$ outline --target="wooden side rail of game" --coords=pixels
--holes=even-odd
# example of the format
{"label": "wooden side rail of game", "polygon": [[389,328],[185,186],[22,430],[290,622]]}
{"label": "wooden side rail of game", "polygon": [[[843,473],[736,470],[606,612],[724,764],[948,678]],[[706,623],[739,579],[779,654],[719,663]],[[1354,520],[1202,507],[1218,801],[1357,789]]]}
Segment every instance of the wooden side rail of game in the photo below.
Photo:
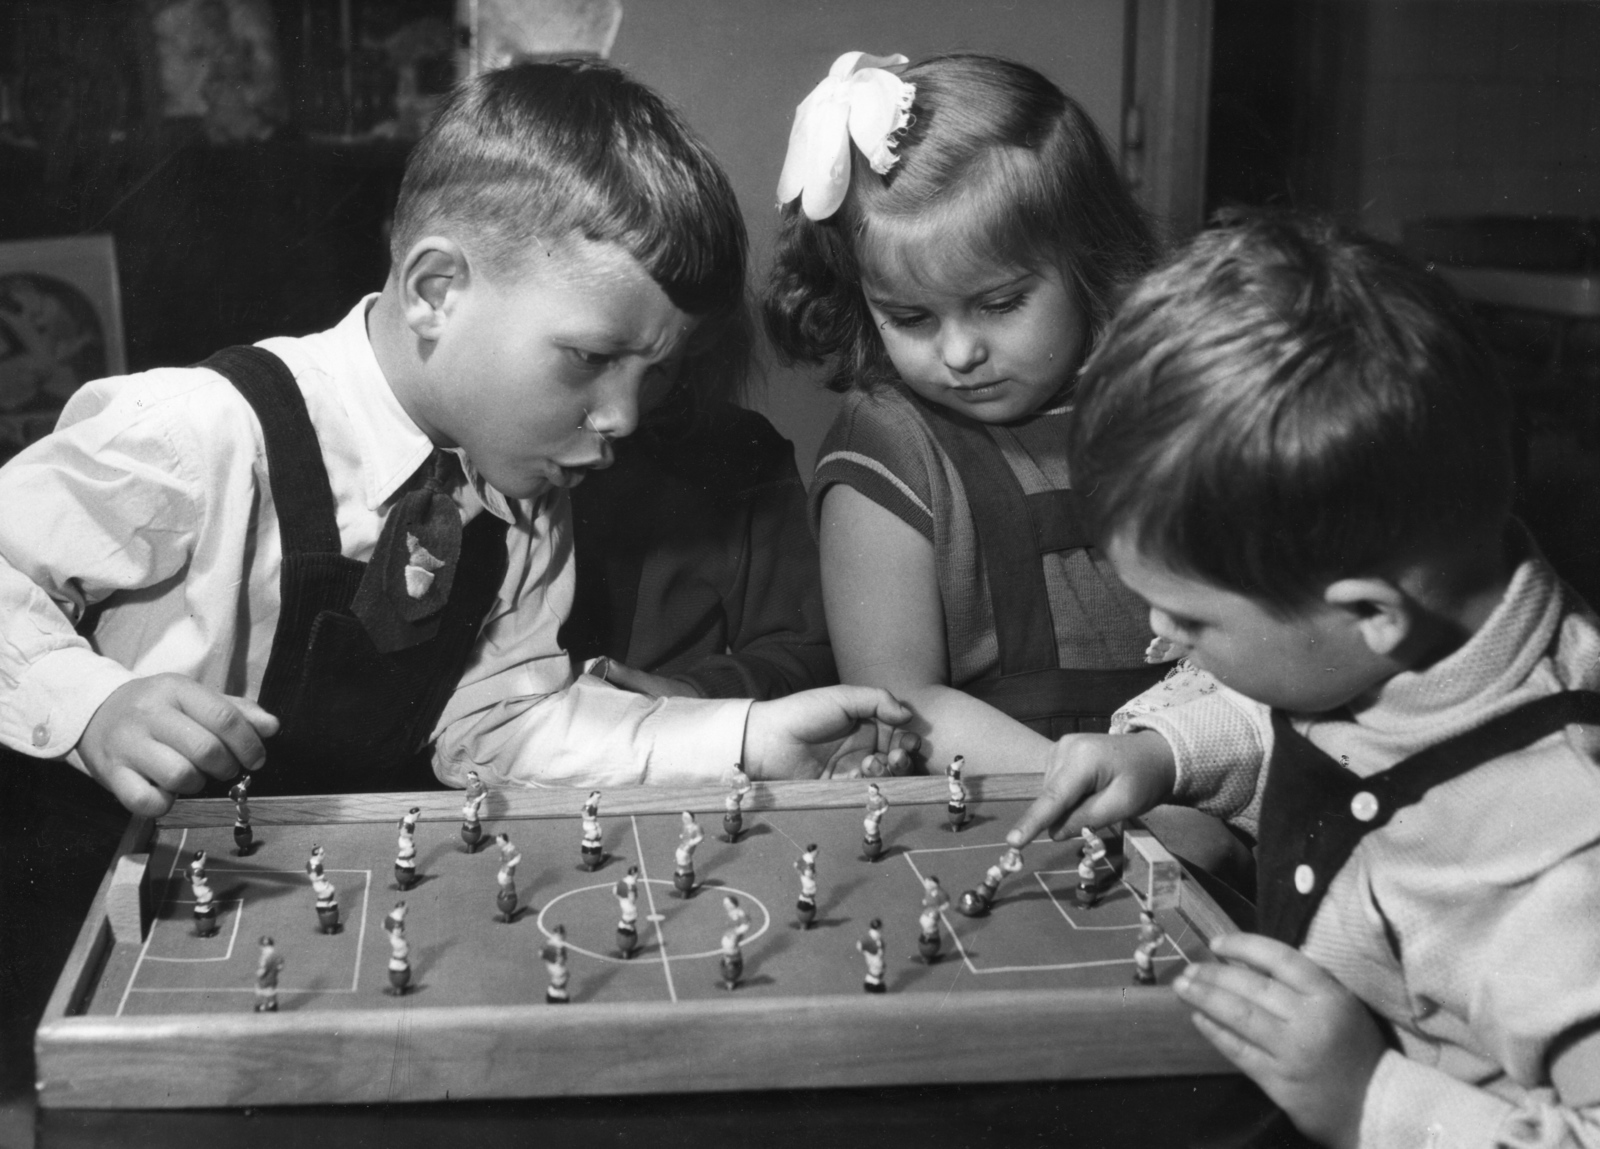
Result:
{"label": "wooden side rail of game", "polygon": [[[1196,1031],[1168,983],[1185,960],[1208,960],[1207,940],[1234,926],[1156,843],[1128,852],[1134,867],[1094,910],[1074,907],[1067,876],[1079,855],[1068,843],[1037,843],[983,920],[944,915],[951,951],[929,964],[908,941],[926,872],[950,874],[952,898],[1003,845],[1003,832],[1038,790],[1036,775],[971,779],[976,828],[948,831],[944,778],[886,779],[891,851],[874,864],[859,855],[863,783],[759,783],[745,800],[746,838],[716,841],[710,818],[700,856],[705,882],[692,899],[675,900],[665,874],[682,811],[721,815],[724,787],[612,790],[602,798],[612,860],[594,875],[575,864],[580,791],[493,791],[482,815],[485,830],[506,829],[528,857],[518,879],[541,908],[505,925],[491,919],[495,860],[456,841],[463,797],[455,792],[263,799],[249,803],[261,849],[231,856],[232,802],[184,800],[157,823],[135,819],[103,884],[36,1035],[41,1105],[95,1108],[204,1107],[681,1092],[1229,1073],[1232,1069]],[[396,894],[385,893],[397,813],[417,806],[424,881],[409,893],[421,984],[396,998],[381,991],[388,948],[376,923]],[[704,940],[726,894],[742,897],[758,923],[749,951],[755,975],[731,993],[712,985],[716,959]],[[653,943],[625,962],[600,946],[617,916],[610,888],[630,861],[645,869]],[[1162,910],[1161,985],[1133,985],[1128,958],[1141,902],[1127,879],[1147,890],[1168,881],[1177,905]],[[317,934],[302,864],[310,842],[325,844],[347,916],[337,937]],[[209,853],[225,928],[207,941],[189,929],[182,864],[199,848]],[[574,931],[575,1002],[557,1007],[539,1001],[548,916]],[[256,933],[270,928],[288,957],[283,1012],[251,1012]],[[793,856],[807,838],[822,842],[823,910],[815,928],[792,921]],[[877,913],[888,921],[892,993],[863,994],[856,939]]]}

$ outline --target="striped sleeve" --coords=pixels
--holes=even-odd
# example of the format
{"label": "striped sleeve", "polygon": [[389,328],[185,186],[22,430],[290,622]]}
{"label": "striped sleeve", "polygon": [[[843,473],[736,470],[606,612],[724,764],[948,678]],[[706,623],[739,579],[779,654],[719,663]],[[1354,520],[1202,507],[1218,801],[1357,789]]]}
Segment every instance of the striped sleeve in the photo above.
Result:
{"label": "striped sleeve", "polygon": [[845,484],[862,494],[914,528],[933,545],[935,538],[933,503],[929,478],[930,435],[913,408],[900,397],[851,393],[819,448],[809,499],[812,530],[819,528],[822,498],[833,484]]}

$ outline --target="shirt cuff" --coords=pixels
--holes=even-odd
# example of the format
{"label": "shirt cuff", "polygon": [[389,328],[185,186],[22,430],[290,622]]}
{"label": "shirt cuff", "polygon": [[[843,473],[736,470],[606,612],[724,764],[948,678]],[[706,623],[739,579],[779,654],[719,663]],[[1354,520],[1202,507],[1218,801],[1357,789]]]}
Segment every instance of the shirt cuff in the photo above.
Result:
{"label": "shirt cuff", "polygon": [[1123,727],[1126,731],[1152,730],[1162,735],[1173,751],[1175,769],[1172,800],[1221,817],[1237,816],[1251,805],[1266,752],[1257,724],[1221,691],[1200,694],[1170,708],[1129,715]]}
{"label": "shirt cuff", "polygon": [[1389,1050],[1381,1058],[1365,1094],[1358,1145],[1364,1149],[1389,1149],[1396,1146],[1425,1146],[1429,1149],[1466,1149],[1471,1146],[1489,1147],[1500,1143],[1495,1136],[1513,1110],[1505,1100]]}
{"label": "shirt cuff", "polygon": [[85,645],[73,645],[50,651],[32,664],[13,690],[0,701],[0,742],[29,755],[44,758],[61,758],[74,748],[91,718],[111,693],[138,676],[113,660],[97,654]]}
{"label": "shirt cuff", "polygon": [[665,698],[649,720],[652,748],[643,782],[652,785],[717,782],[723,779],[731,768],[742,763],[745,727],[752,701],[748,699],[713,700],[709,699]]}

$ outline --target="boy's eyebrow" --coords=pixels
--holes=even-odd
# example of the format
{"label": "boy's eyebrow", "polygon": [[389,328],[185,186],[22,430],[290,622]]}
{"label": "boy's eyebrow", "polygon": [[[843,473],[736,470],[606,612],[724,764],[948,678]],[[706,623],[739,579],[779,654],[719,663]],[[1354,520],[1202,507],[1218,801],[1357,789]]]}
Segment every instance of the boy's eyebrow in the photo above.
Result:
{"label": "boy's eyebrow", "polygon": [[[613,329],[603,326],[587,327],[575,326],[571,328],[556,331],[551,338],[559,344],[581,345],[587,350],[598,350],[606,352],[625,352],[642,356],[659,355],[664,358],[670,357],[663,346],[635,343],[620,335]],[[668,343],[674,350],[681,350],[687,338],[669,338]],[[679,332],[673,331],[668,336],[677,336]]]}

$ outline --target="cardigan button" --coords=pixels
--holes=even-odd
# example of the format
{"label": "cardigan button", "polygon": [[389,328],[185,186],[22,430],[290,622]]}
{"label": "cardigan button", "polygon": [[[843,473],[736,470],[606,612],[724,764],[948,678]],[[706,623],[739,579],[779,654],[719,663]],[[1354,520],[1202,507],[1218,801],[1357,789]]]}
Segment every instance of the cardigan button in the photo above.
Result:
{"label": "cardigan button", "polygon": [[48,743],[50,735],[47,724],[41,723],[34,727],[31,733],[31,737],[32,745],[36,747],[43,747]]}
{"label": "cardigan button", "polygon": [[1361,791],[1352,798],[1350,805],[1351,811],[1355,818],[1363,822],[1370,822],[1376,817],[1379,811],[1379,803],[1376,797],[1371,792]]}
{"label": "cardigan button", "polygon": [[1296,890],[1303,895],[1309,895],[1315,887],[1316,883],[1315,873],[1309,865],[1301,864],[1296,867],[1294,874],[1294,882]]}

